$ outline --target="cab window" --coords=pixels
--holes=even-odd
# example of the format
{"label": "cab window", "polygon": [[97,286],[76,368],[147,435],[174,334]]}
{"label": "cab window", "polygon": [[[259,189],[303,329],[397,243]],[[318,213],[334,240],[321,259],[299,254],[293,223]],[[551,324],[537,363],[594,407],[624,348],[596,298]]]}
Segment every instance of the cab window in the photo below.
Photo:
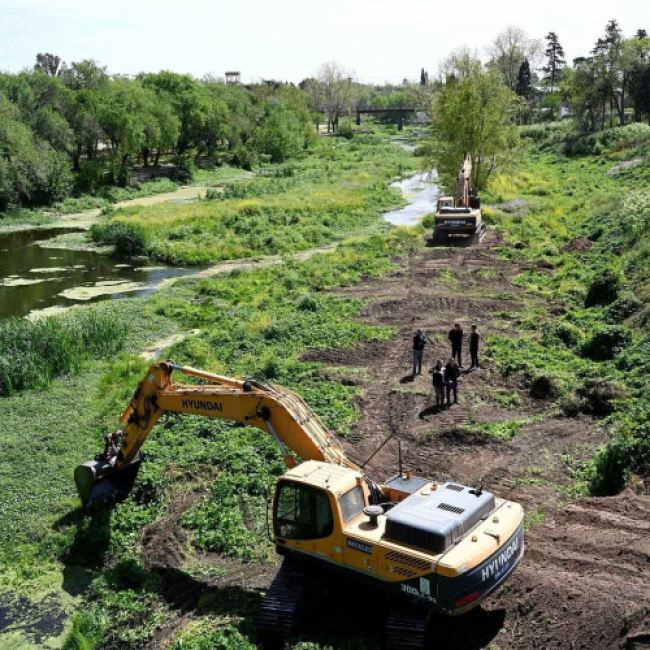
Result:
{"label": "cab window", "polygon": [[276,503],[275,524],[275,531],[277,536],[289,539],[303,540],[324,538],[330,536],[333,531],[333,516],[328,496],[322,490],[301,484],[289,482],[283,482],[280,487]]}
{"label": "cab window", "polygon": [[350,521],[362,513],[365,506],[364,499],[364,495],[361,486],[357,486],[340,497],[340,503],[343,520],[346,523]]}

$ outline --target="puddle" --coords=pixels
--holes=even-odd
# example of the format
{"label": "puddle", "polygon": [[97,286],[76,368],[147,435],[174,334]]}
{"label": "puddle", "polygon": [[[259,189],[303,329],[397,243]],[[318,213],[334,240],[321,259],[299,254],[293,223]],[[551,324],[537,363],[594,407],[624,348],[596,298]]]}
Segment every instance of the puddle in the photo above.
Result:
{"label": "puddle", "polygon": [[436,182],[438,174],[434,171],[415,174],[408,178],[392,183],[391,186],[400,189],[409,204],[402,208],[388,212],[383,215],[385,220],[396,226],[416,226],[422,218],[435,210],[437,199],[440,193],[440,188]]}
{"label": "puddle", "polygon": [[49,310],[53,312],[66,307],[85,302],[148,294],[164,279],[196,273],[197,269],[187,269],[163,266],[138,260],[135,264],[100,254],[94,251],[45,248],[39,245],[55,238],[63,233],[71,233],[71,228],[38,228],[29,230],[0,233],[0,319],[15,316],[24,316],[35,310]]}

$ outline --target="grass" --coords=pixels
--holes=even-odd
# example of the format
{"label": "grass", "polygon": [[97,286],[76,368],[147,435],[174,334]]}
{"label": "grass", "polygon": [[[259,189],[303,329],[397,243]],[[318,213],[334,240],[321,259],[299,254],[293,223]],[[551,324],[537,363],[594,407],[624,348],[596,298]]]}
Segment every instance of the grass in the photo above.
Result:
{"label": "grass", "polygon": [[[518,377],[524,389],[538,376],[549,376],[557,386],[555,398],[566,413],[575,414],[583,410],[607,415],[606,425],[613,441],[583,465],[582,479],[596,495],[619,491],[632,471],[648,471],[650,464],[649,420],[650,354],[647,330],[647,307],[650,295],[650,166],[647,159],[650,149],[650,130],[642,124],[607,131],[583,140],[577,139],[568,125],[549,125],[523,128],[525,154],[516,174],[497,178],[483,198],[490,206],[487,211],[491,226],[502,233],[510,245],[502,248],[501,255],[528,267],[514,281],[537,306],[525,308],[519,339],[495,335],[487,341],[486,351],[504,375]],[[631,167],[620,164],[628,160],[636,161]]]}
{"label": "grass", "polygon": [[475,433],[495,438],[499,440],[509,441],[513,440],[523,427],[529,424],[539,421],[539,418],[524,418],[494,422],[486,422],[466,427],[466,430],[471,433]]}
{"label": "grass", "polygon": [[26,388],[42,388],[48,385],[54,377],[79,370],[86,359],[110,356],[122,348],[126,337],[126,326],[100,308],[85,311],[75,311],[71,315],[40,318],[33,322],[23,319],[14,318],[0,322],[0,395],[7,395]]}
{"label": "grass", "polygon": [[223,190],[210,191],[208,199],[192,205],[161,205],[145,208],[137,207],[120,210],[95,226],[92,235],[96,243],[110,243],[111,230],[118,221],[140,231],[144,252],[151,258],[173,264],[202,264],[223,260],[294,252],[322,246],[362,231],[382,227],[381,212],[402,204],[403,199],[387,182],[395,177],[416,169],[413,157],[378,137],[365,136],[364,145],[355,140],[332,139],[325,141],[291,164],[270,169],[268,174],[249,181],[227,183]]}

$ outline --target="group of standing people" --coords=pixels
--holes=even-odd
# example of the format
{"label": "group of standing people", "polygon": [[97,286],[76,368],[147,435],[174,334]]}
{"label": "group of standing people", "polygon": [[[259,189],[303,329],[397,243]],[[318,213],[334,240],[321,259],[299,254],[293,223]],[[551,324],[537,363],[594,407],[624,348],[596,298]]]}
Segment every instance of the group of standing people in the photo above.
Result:
{"label": "group of standing people", "polygon": [[[442,360],[438,359],[434,367],[430,370],[435,397],[437,410],[443,410],[451,406],[451,397],[453,392],[454,403],[458,404],[458,382],[462,365],[462,351],[465,335],[460,324],[456,323],[449,333],[448,338],[451,345],[451,356],[444,366]],[[419,328],[413,339],[413,376],[421,373],[425,347],[429,341],[428,334]],[[479,369],[478,357],[480,336],[476,325],[472,325],[469,337],[469,350],[471,358],[471,369]]]}

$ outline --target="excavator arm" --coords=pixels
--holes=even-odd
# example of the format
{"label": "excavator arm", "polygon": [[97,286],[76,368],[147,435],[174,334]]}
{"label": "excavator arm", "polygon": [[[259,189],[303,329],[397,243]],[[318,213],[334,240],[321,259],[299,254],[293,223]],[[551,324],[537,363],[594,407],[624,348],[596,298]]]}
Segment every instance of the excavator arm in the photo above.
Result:
{"label": "excavator arm", "polygon": [[[290,469],[297,464],[292,451],[302,460],[316,460],[360,471],[359,467],[348,459],[338,439],[320,420],[300,396],[283,387],[263,385],[252,381],[241,381],[164,361],[151,366],[120,419],[124,427],[108,437],[109,443],[103,454],[75,469],[75,479],[82,502],[86,505],[91,501],[94,485],[108,477],[119,473],[139,462],[139,452],[156,423],[164,413],[185,413],[230,420],[253,426],[272,435],[280,448],[285,463]],[[173,383],[172,378],[173,371],[209,382],[201,385],[186,385]]]}

